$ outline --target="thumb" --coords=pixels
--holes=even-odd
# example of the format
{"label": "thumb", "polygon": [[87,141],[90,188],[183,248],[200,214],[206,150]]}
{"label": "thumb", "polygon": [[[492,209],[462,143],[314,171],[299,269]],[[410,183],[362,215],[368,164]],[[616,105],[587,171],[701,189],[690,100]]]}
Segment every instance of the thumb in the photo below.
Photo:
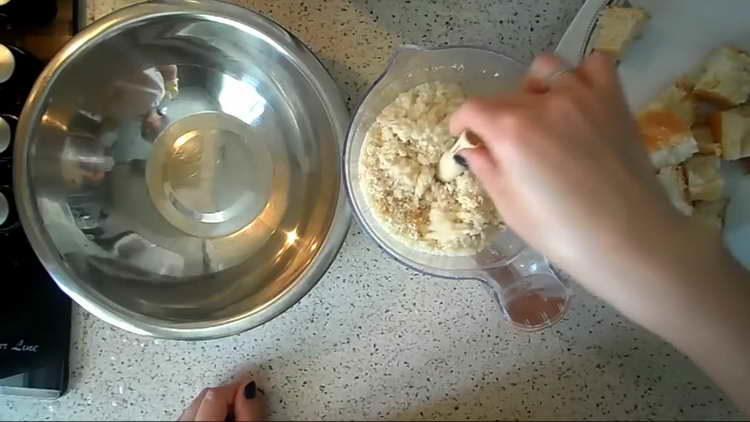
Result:
{"label": "thumb", "polygon": [[258,421],[263,420],[265,411],[264,394],[262,389],[257,388],[255,381],[251,381],[246,384],[240,386],[235,393],[234,410],[235,421]]}
{"label": "thumb", "polygon": [[197,409],[193,419],[186,420],[207,421],[224,421],[228,414],[232,399],[232,386],[222,386],[208,389],[201,393]]}

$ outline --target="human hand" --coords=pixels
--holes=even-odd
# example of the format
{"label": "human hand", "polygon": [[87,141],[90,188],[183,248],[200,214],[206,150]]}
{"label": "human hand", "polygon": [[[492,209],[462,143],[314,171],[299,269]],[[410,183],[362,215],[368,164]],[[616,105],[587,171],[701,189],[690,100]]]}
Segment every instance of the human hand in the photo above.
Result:
{"label": "human hand", "polygon": [[179,94],[179,86],[178,69],[176,65],[163,65],[158,67],[158,69],[164,79],[166,95],[169,100],[175,99]]}
{"label": "human hand", "polygon": [[262,390],[257,387],[254,381],[247,383],[231,384],[202,390],[180,417],[178,421],[257,421],[262,420],[263,416]]}
{"label": "human hand", "polygon": [[543,55],[534,62],[520,93],[466,102],[451,118],[451,131],[457,135],[467,129],[482,138],[484,148],[459,151],[507,222],[523,239],[571,274],[590,291],[617,307],[621,312],[672,343],[699,364],[744,409],[750,413],[750,361],[747,357],[750,341],[746,334],[750,326],[750,286],[747,273],[723,247],[720,234],[676,212],[656,179],[633,118],[626,105],[611,58],[595,53],[572,72],[558,73],[563,65],[558,58]]}
{"label": "human hand", "polygon": [[[468,129],[482,139],[485,147],[460,152],[507,222],[521,237],[596,293],[606,297],[613,296],[604,283],[597,283],[627,263],[606,262],[607,257],[618,256],[643,249],[653,234],[685,223],[685,219],[673,209],[656,178],[633,118],[627,107],[612,60],[606,56],[594,53],[580,67],[569,72],[558,73],[564,66],[555,56],[541,56],[535,60],[520,92],[486,99],[472,99],[465,104],[451,117],[450,130],[456,135]],[[556,72],[558,77],[548,81]]]}

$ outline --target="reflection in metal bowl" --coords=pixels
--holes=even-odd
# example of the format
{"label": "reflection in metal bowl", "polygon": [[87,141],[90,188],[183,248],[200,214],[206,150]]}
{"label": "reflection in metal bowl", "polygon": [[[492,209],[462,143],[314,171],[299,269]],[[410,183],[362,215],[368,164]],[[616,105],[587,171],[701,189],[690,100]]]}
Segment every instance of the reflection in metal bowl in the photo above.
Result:
{"label": "reflection in metal bowl", "polygon": [[53,60],[34,89],[33,99],[23,112],[16,151],[16,183],[22,220],[38,255],[60,286],[89,311],[116,325],[138,333],[177,338],[207,338],[235,333],[261,324],[293,304],[315,284],[335,256],[348,226],[349,216],[342,190],[339,161],[348,116],[334,83],[312,54],[284,30],[247,10],[217,2],[170,2],[133,6],[108,17],[84,31]]}

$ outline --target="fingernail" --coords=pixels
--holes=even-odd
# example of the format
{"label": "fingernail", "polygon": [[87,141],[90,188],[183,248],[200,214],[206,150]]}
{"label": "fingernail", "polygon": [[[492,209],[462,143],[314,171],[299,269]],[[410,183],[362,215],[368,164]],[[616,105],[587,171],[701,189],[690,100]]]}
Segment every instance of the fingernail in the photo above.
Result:
{"label": "fingernail", "polygon": [[463,167],[468,169],[468,164],[465,158],[462,156],[458,154],[454,154],[453,158],[455,162]]}
{"label": "fingernail", "polygon": [[245,386],[244,390],[244,394],[245,398],[249,400],[255,398],[257,393],[257,390],[255,381],[251,381]]}

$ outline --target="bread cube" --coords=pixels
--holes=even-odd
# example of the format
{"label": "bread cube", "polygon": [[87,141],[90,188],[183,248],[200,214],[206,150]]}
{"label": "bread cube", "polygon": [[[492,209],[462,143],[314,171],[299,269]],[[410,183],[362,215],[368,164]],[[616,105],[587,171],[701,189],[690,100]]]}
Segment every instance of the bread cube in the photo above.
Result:
{"label": "bread cube", "polygon": [[682,166],[668,166],[660,169],[657,174],[658,179],[664,188],[668,196],[671,203],[682,213],[686,215],[692,215],[693,208],[688,199],[687,188],[684,169]]}
{"label": "bread cube", "polygon": [[746,107],[737,108],[718,112],[711,115],[709,122],[712,136],[721,146],[721,155],[723,159],[730,160],[736,160],[745,157],[750,156],[750,108]]}
{"label": "bread cube", "polygon": [[719,104],[726,107],[736,106],[745,102],[750,94],[750,55],[743,51],[732,47],[722,47],[712,52],[705,64],[703,72],[695,83],[693,93],[701,99]]}
{"label": "bread cube", "polygon": [[714,155],[696,155],[685,162],[684,167],[685,167],[689,198],[693,201],[701,200],[706,201],[713,201],[721,199],[723,194],[724,181],[720,173],[720,159]]}
{"label": "bread cube", "polygon": [[618,59],[620,59],[633,40],[640,35],[649,17],[645,10],[635,7],[607,7],[600,14],[595,33],[594,38],[593,50],[609,54]]}
{"label": "bread cube", "polygon": [[688,122],[671,110],[652,109],[639,114],[637,121],[652,162],[656,168],[660,168],[679,164],[698,152],[698,144],[694,138]]}
{"label": "bread cube", "polygon": [[721,144],[714,139],[710,126],[706,125],[699,125],[692,128],[693,136],[697,143],[698,147],[698,152],[701,154],[710,155],[714,155],[721,158]]}
{"label": "bread cube", "polygon": [[729,202],[725,199],[715,201],[700,201],[695,204],[693,212],[693,215],[696,220],[700,222],[721,231],[724,224],[725,218],[726,207]]}

